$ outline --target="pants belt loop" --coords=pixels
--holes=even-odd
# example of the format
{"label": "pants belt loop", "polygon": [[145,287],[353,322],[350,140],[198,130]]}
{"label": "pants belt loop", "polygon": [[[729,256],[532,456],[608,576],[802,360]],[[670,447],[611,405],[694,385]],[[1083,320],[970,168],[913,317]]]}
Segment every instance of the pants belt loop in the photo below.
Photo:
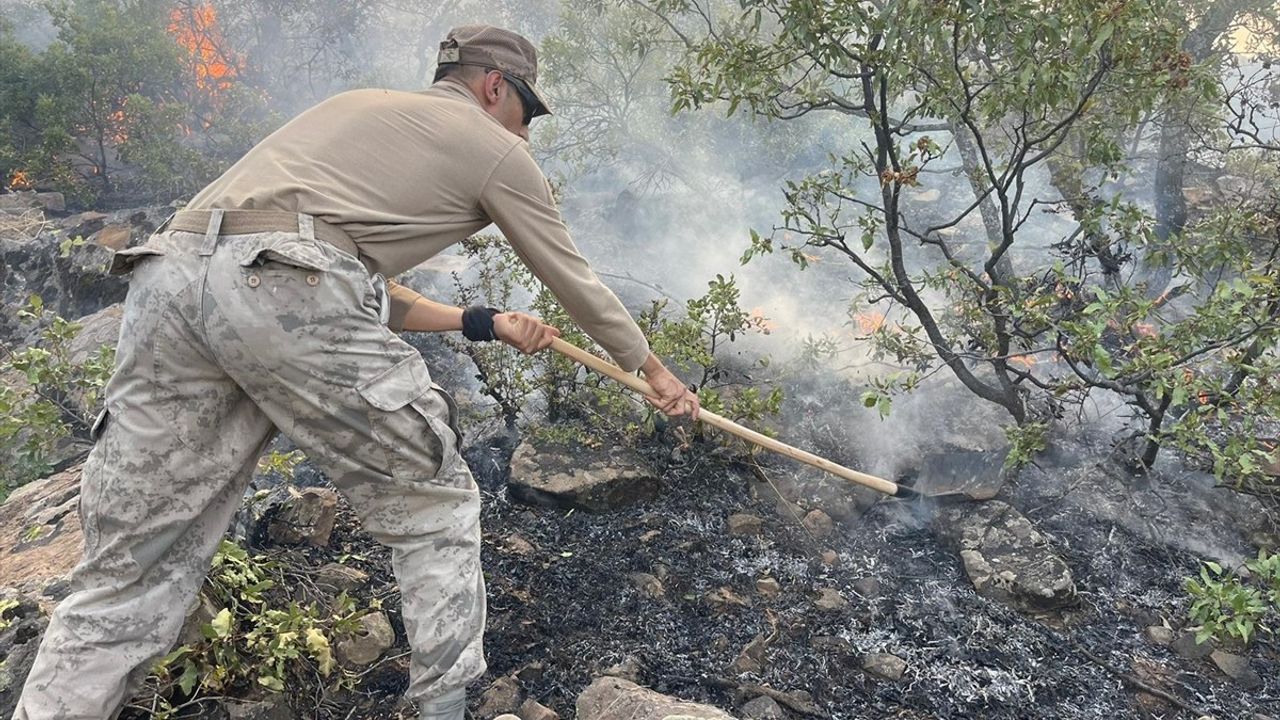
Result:
{"label": "pants belt loop", "polygon": [[299,233],[302,239],[310,241],[315,241],[314,217],[305,213],[298,213],[298,221]]}
{"label": "pants belt loop", "polygon": [[209,256],[213,254],[219,236],[224,215],[224,209],[211,209],[208,225],[206,231],[204,240],[199,251],[199,256]]}

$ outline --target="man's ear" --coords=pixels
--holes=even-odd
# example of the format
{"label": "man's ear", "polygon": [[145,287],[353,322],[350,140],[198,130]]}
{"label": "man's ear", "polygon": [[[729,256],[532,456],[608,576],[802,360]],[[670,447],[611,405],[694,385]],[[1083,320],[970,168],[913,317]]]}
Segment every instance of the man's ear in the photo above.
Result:
{"label": "man's ear", "polygon": [[502,74],[497,70],[486,72],[484,77],[483,88],[485,100],[490,103],[497,103],[500,99],[500,87],[504,81]]}

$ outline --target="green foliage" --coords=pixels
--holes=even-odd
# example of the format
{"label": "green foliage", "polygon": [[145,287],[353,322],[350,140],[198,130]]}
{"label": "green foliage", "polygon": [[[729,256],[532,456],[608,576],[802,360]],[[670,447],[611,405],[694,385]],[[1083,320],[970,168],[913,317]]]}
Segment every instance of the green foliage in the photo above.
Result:
{"label": "green foliage", "polygon": [[61,440],[71,436],[86,440],[101,399],[101,392],[110,376],[114,363],[114,348],[108,344],[83,359],[72,358],[72,342],[81,329],[78,324],[49,313],[40,297],[33,295],[19,314],[20,319],[45,325],[35,346],[13,350],[0,347],[0,418],[0,501],[18,486],[47,474],[51,468],[51,459]]}
{"label": "green foliage", "polygon": [[1019,425],[1010,425],[1005,428],[1007,438],[1009,442],[1009,449],[1004,462],[1005,469],[1018,470],[1031,462],[1035,456],[1048,447],[1049,424],[1044,422],[1030,422]]}
{"label": "green foliage", "polygon": [[[34,53],[17,39],[10,24],[0,22],[0,185],[8,185],[18,172],[31,187],[64,192],[72,205],[113,205],[159,196],[165,201],[197,191],[279,121],[267,113],[265,95],[240,86],[220,88],[211,100],[208,85],[197,80],[190,49],[182,46],[168,29],[174,4],[160,0],[120,3],[109,0],[53,0],[45,5],[58,36],[45,50]],[[229,62],[226,47],[215,48]]]}
{"label": "green foliage", "polygon": [[[501,344],[458,342],[455,348],[473,358],[485,393],[497,401],[497,410],[506,422],[529,421],[536,423],[535,409],[554,426],[537,431],[578,442],[599,443],[603,431],[628,441],[652,430],[657,412],[605,377],[587,373],[579,364],[550,351],[526,357]],[[654,353],[671,361],[675,372],[692,378],[704,407],[740,421],[756,421],[778,413],[783,397],[779,387],[762,389],[742,373],[723,364],[721,357],[726,346],[747,333],[767,333],[767,323],[740,308],[738,288],[732,276],[716,276],[705,295],[690,300],[680,311],[672,309],[670,300],[656,300],[636,318]],[[463,305],[482,303],[508,308],[527,307],[532,314],[561,329],[564,340],[583,347],[591,347],[590,339],[580,331],[554,296],[524,267],[504,240],[493,236],[477,236],[464,242],[463,249],[478,272],[475,281],[465,281],[455,274],[456,302]],[[554,424],[571,419],[583,420],[588,427],[571,431]],[[757,368],[767,368],[768,358],[757,360]]]}
{"label": "green foliage", "polygon": [[1260,550],[1256,559],[1244,562],[1248,572],[1247,578],[1212,561],[1203,562],[1198,578],[1186,578],[1184,586],[1192,601],[1188,616],[1197,630],[1196,639],[1199,643],[1211,638],[1221,642],[1232,640],[1247,644],[1260,633],[1273,634],[1276,621],[1280,618],[1280,556]]}
{"label": "green foliage", "polygon": [[313,602],[301,602],[288,596],[290,587],[280,563],[258,556],[253,556],[231,541],[223,540],[216,554],[202,593],[217,609],[210,621],[200,628],[202,640],[178,646],[154,665],[146,687],[153,697],[158,717],[171,717],[177,708],[202,696],[247,689],[256,686],[281,693],[292,682],[319,677],[336,685],[352,686],[357,680],[337,667],[332,646],[357,632],[361,615],[365,614],[345,592],[324,605]]}
{"label": "green foliage", "polygon": [[305,458],[305,454],[301,450],[296,450],[285,453],[273,450],[260,458],[257,467],[257,473],[265,475],[271,475],[278,482],[290,485],[293,481],[296,468]]}
{"label": "green foliage", "polygon": [[[829,112],[853,119],[856,125],[832,147],[826,168],[785,183],[781,225],[770,233],[752,232],[743,263],[780,250],[802,270],[817,256],[836,255],[858,269],[856,299],[884,320],[863,331],[873,359],[903,366],[904,392],[917,376],[945,367],[973,392],[1010,413],[1016,465],[1047,442],[1047,427],[1095,394],[1115,394],[1134,411],[1132,465],[1149,468],[1160,445],[1172,442],[1205,462],[1225,483],[1263,495],[1275,490],[1260,472],[1266,456],[1260,424],[1277,412],[1273,383],[1278,323],[1275,198],[1240,199],[1196,218],[1180,236],[1157,237],[1152,219],[1120,182],[1142,180],[1142,169],[1131,166],[1125,142],[1138,149],[1149,118],[1168,106],[1223,109],[1246,100],[1224,97],[1214,66],[1193,64],[1184,50],[1192,8],[1174,3],[1014,2],[982,3],[911,0],[882,5],[746,0],[739,8],[679,0],[654,7],[689,50],[667,75],[676,112],[711,106],[776,121]],[[1070,214],[1079,227],[1042,250],[1022,248],[1045,240],[1034,222],[1039,206]],[[934,191],[958,162],[969,191],[959,203],[922,205],[921,191]],[[1233,148],[1234,167],[1276,168],[1275,147]],[[1179,285],[1169,290],[1129,268],[1140,252],[1143,270],[1171,266]],[[863,401],[885,412],[882,388],[873,388]],[[831,349],[810,345],[809,358]],[[1048,187],[1033,175],[1046,169]]]}

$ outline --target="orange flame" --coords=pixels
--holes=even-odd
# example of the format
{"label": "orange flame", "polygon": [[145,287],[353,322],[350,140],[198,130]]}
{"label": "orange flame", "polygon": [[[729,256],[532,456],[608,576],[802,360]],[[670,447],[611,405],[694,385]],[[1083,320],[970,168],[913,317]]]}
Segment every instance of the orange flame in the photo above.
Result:
{"label": "orange flame", "polygon": [[190,4],[184,3],[181,7],[171,10],[168,30],[189,55],[189,65],[194,78],[196,88],[210,95],[215,95],[220,91],[230,88],[243,67],[242,59],[224,50],[225,41],[216,24],[216,11],[211,3]]}
{"label": "orange flame", "polygon": [[873,311],[866,313],[855,313],[854,318],[858,326],[860,332],[865,335],[871,334],[879,330],[884,326],[886,318],[883,313]]}
{"label": "orange flame", "polygon": [[1037,359],[1030,355],[1016,355],[1008,357],[1008,362],[1022,367],[1025,369],[1030,369],[1037,365]]}
{"label": "orange flame", "polygon": [[15,191],[22,190],[28,190],[32,188],[32,184],[24,171],[19,170],[14,172],[7,186],[11,190]]}
{"label": "orange flame", "polygon": [[769,334],[776,329],[777,325],[766,317],[762,307],[751,308],[749,312],[751,324],[759,329],[765,334]]}

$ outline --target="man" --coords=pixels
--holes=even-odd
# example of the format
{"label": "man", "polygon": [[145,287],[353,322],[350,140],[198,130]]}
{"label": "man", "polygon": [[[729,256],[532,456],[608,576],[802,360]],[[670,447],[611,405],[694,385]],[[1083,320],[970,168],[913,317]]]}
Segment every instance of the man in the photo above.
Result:
{"label": "man", "polygon": [[83,470],[81,504],[86,553],[73,575],[74,590],[56,610],[18,704],[16,719],[101,719],[113,716],[156,658],[172,646],[260,454],[278,428],[296,442],[353,504],[368,532],[392,549],[412,658],[409,693],[428,720],[461,720],[465,685],[485,671],[481,644],[486,601],[480,566],[479,494],[460,453],[453,401],[434,384],[421,358],[395,331],[463,330],[470,340],[499,339],[529,354],[546,347],[558,331],[525,314],[446,307],[385,281],[493,222],[582,327],[626,370],[640,369],[659,396],[649,400],[670,415],[697,414],[697,398],[655,357],[624,307],[597,279],[572,243],[526,145],[531,118],[550,112],[536,85],[536,51],[523,36],[488,26],[465,26],[452,30],[441,47],[438,81],[421,94],[364,89],[340,94],[303,113],[261,143],[201,193],[143,246],[117,253],[112,271],[133,270],[114,375],[106,391],[106,413],[95,426],[96,445]]}

